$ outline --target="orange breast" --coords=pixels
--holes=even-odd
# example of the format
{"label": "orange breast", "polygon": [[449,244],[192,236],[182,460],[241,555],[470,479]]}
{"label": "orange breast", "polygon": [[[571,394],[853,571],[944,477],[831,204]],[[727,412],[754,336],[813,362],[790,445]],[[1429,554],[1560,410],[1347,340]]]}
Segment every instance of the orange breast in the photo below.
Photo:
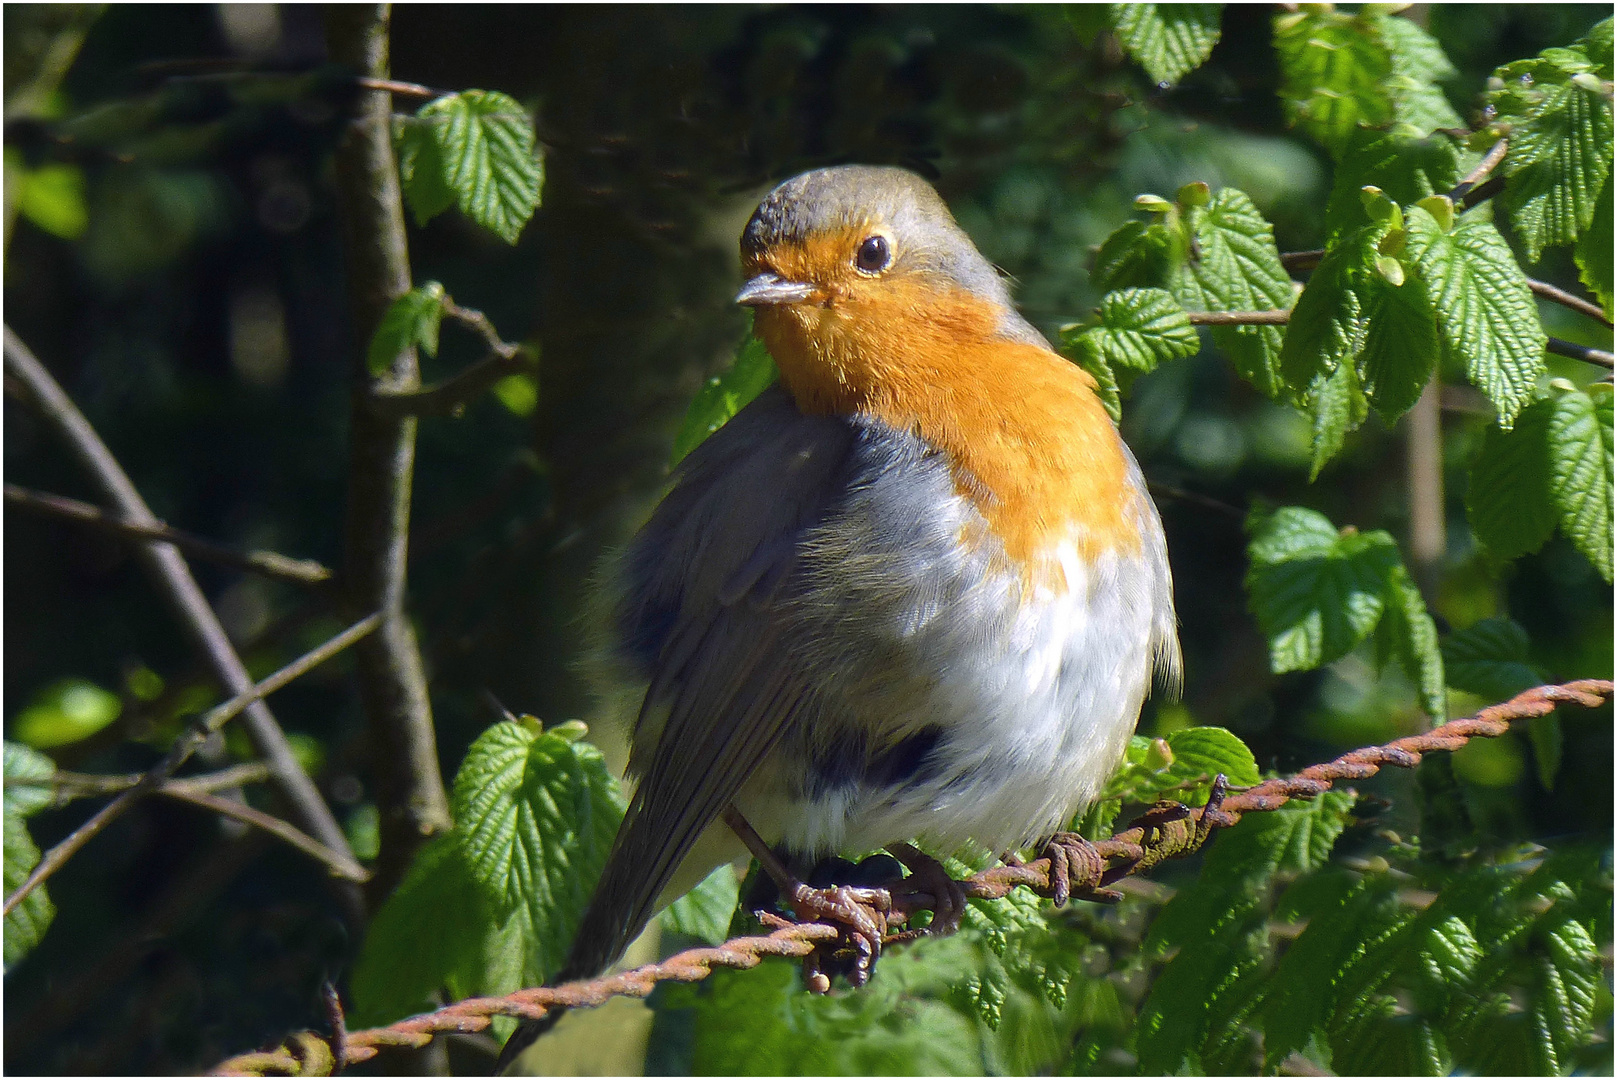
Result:
{"label": "orange breast", "polygon": [[942,295],[918,281],[889,281],[840,295],[828,306],[761,310],[756,325],[780,367],[783,381],[805,412],[866,413],[900,430],[913,431],[948,456],[959,492],[976,506],[1028,583],[1060,585],[1065,579],[1056,558],[1057,545],[1068,541],[1087,563],[1107,551],[1137,552],[1141,541],[1133,519],[1130,476],[1123,446],[1086,373],[1044,348],[1006,340],[997,334],[1001,309],[958,290]]}

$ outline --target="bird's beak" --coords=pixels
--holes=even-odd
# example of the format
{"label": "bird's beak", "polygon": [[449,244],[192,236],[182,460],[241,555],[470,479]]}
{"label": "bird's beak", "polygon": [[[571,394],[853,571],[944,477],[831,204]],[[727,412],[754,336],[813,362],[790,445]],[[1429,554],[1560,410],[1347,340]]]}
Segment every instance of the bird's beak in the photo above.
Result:
{"label": "bird's beak", "polygon": [[735,302],[745,306],[761,306],[802,303],[815,299],[818,295],[818,290],[810,284],[786,279],[772,272],[762,272],[747,281],[735,297]]}

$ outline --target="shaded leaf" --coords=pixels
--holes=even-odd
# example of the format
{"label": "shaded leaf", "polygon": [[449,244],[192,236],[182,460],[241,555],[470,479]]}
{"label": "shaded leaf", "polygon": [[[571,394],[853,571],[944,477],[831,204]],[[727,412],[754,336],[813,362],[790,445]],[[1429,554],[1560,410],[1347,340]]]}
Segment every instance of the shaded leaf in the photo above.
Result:
{"label": "shaded leaf", "polygon": [[1463,121],[1436,83],[1454,78],[1458,73],[1434,37],[1412,20],[1400,17],[1384,17],[1376,21],[1382,40],[1389,52],[1391,71],[1388,87],[1393,103],[1396,123],[1401,129],[1418,136],[1425,136],[1440,128],[1462,128]]}
{"label": "shaded leaf", "polygon": [[1106,292],[1135,287],[1161,287],[1165,285],[1177,261],[1182,255],[1169,228],[1161,221],[1145,222],[1131,219],[1109,234],[1098,250],[1090,279],[1097,289]]}
{"label": "shaded leaf", "polygon": [[1441,642],[1448,685],[1477,695],[1491,702],[1504,701],[1529,688],[1544,683],[1544,675],[1529,659],[1529,639],[1525,630],[1509,618],[1483,619],[1464,629],[1450,633]]}
{"label": "shaded leaf", "polygon": [[1613,199],[1609,178],[1607,184],[1596,200],[1596,209],[1588,228],[1580,234],[1574,253],[1580,279],[1599,301],[1609,319],[1613,313]]}
{"label": "shaded leaf", "polygon": [[660,917],[663,930],[696,938],[712,945],[721,944],[727,937],[730,924],[738,902],[740,882],[733,866],[726,864],[716,869],[696,887],[665,909]]}
{"label": "shaded leaf", "polygon": [[1274,42],[1279,56],[1282,80],[1279,93],[1286,105],[1289,120],[1338,156],[1358,126],[1380,127],[1392,122],[1396,113],[1389,83],[1394,63],[1373,16],[1353,16],[1325,9],[1276,16]]}
{"label": "shaded leaf", "polygon": [[70,679],[55,684],[43,691],[12,721],[11,732],[18,741],[38,749],[46,749],[78,742],[104,729],[122,714],[122,701],[118,696],[86,680]]}
{"label": "shaded leaf", "polygon": [[367,351],[367,368],[373,376],[383,376],[391,369],[397,356],[411,348],[419,348],[429,356],[436,356],[444,304],[447,297],[442,285],[435,281],[429,281],[410,290],[393,301],[374,332]]}
{"label": "shaded leaf", "polygon": [[749,337],[738,352],[734,363],[729,370],[708,380],[692,402],[674,442],[671,462],[675,465],[772,383],[778,375],[774,362],[763,343],[755,337]]}
{"label": "shaded leaf", "polygon": [[1512,430],[1490,427],[1470,471],[1466,495],[1467,518],[1479,541],[1498,558],[1511,559],[1538,550],[1553,532],[1558,517],[1550,495],[1549,421],[1552,407],[1546,399],[1525,407]]}
{"label": "shaded leaf", "polygon": [[1554,397],[1548,421],[1548,434],[1551,500],[1556,509],[1562,531],[1594,565],[1609,584],[1613,579],[1613,391],[1610,383],[1592,385],[1587,392],[1565,388]]}
{"label": "shaded leaf", "polygon": [[1418,587],[1403,566],[1399,565],[1389,576],[1385,614],[1376,632],[1387,640],[1390,650],[1417,688],[1421,708],[1439,724],[1447,718],[1444,659],[1439,646],[1437,630]]}
{"label": "shaded leaf", "polygon": [[1159,85],[1172,85],[1207,59],[1219,39],[1222,4],[1176,4],[1132,3],[1108,5],[1108,21],[1125,49]]}
{"label": "shaded leaf", "polygon": [[1459,155],[1451,139],[1441,136],[1421,138],[1366,129],[1358,131],[1349,139],[1342,160],[1336,168],[1325,212],[1326,246],[1333,246],[1338,238],[1365,225],[1361,191],[1367,184],[1378,188],[1399,205],[1409,205],[1427,196],[1450,191],[1462,176]]}

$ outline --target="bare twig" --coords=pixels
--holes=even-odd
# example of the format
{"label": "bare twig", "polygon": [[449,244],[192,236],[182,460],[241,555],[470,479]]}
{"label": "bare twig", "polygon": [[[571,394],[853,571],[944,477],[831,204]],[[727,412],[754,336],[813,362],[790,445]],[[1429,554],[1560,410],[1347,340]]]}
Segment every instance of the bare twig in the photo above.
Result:
{"label": "bare twig", "polygon": [[93,505],[59,495],[37,492],[8,483],[4,487],[4,497],[7,503],[55,518],[76,522],[102,531],[137,540],[166,542],[192,556],[306,586],[324,584],[332,578],[332,571],[314,560],[295,559],[278,553],[258,550],[244,551],[226,547],[171,527],[161,522],[151,523],[128,519],[108,513]]}
{"label": "bare twig", "polygon": [[[369,728],[382,842],[372,892],[379,897],[392,889],[418,848],[432,835],[449,827],[448,802],[440,771],[423,662],[405,606],[408,529],[417,422],[413,416],[391,416],[375,406],[379,389],[406,394],[420,389],[418,359],[413,347],[399,352],[382,378],[373,380],[366,365],[366,346],[391,303],[411,288],[402,203],[392,141],[390,92],[362,89],[354,116],[334,158],[344,225],[344,244],[354,339],[349,477],[342,574],[351,611],[379,611],[384,621],[378,633],[358,650],[362,696]],[[386,5],[332,5],[324,9],[328,57],[364,78],[389,82],[389,13]]]}
{"label": "bare twig", "polygon": [[448,91],[440,90],[414,83],[390,79],[361,76],[355,79],[355,83],[363,89],[422,99],[433,99],[448,95]]}
{"label": "bare twig", "polygon": [[1529,278],[1527,282],[1531,291],[1538,295],[1585,315],[1611,329],[1614,325],[1600,306],[1557,287],[1549,283]]}
{"label": "bare twig", "polygon": [[237,821],[256,827],[325,865],[335,877],[361,884],[369,880],[370,873],[353,859],[322,844],[286,821],[255,809],[243,802],[224,798],[186,784],[170,781],[156,786],[155,794],[196,805]]}
{"label": "bare twig", "polygon": [[1612,370],[1617,357],[1611,352],[1577,344],[1553,337],[1548,337],[1546,344],[1547,351]]}
{"label": "bare twig", "polygon": [[1476,185],[1489,175],[1504,159],[1508,152],[1508,139],[1502,137],[1491,148],[1475,168],[1463,178],[1448,194],[1449,199],[1457,204],[1463,203]]}
{"label": "bare twig", "polygon": [[[1426,752],[1457,750],[1474,737],[1496,737],[1507,732],[1511,721],[1546,715],[1562,703],[1594,708],[1611,698],[1614,684],[1605,680],[1586,680],[1558,686],[1540,686],[1464,719],[1451,721],[1429,732],[1358,750],[1290,777],[1271,780],[1225,798],[1217,808],[1205,807],[1185,819],[1151,826],[1132,828],[1092,846],[1101,857],[1083,882],[1074,873],[1073,892],[1115,882],[1170,858],[1189,854],[1204,842],[1210,828],[1234,825],[1244,813],[1273,811],[1295,798],[1311,798],[1329,789],[1338,780],[1368,778],[1386,764],[1412,769]],[[645,997],[662,981],[700,982],[718,968],[750,969],[769,956],[803,957],[840,936],[841,929],[822,923],[805,923],[777,929],[767,935],[736,938],[717,947],[692,949],[655,964],[591,980],[521,990],[505,996],[473,998],[383,1027],[347,1033],[343,1063],[354,1064],[373,1058],[381,1047],[424,1047],[438,1034],[484,1032],[496,1015],[537,1021],[556,1008],[595,1007],[616,996]],[[213,1075],[315,1075],[335,1062],[329,1042],[304,1031],[273,1051],[247,1053],[221,1063],[212,1070]],[[961,883],[969,897],[1000,899],[1020,884],[1047,891],[1051,860],[1042,859],[1019,866],[999,866]],[[927,893],[895,891],[895,912],[928,910],[934,900]],[[1121,860],[1117,866],[1104,867],[1107,859]]]}
{"label": "bare twig", "polygon": [[[87,774],[58,770],[48,777],[5,777],[4,787],[42,787],[54,789],[60,803],[87,796],[117,793],[139,785],[144,774],[103,775]],[[263,762],[249,762],[215,772],[164,781],[163,787],[181,786],[193,791],[208,792],[235,788],[252,783],[262,782],[272,775]]]}
{"label": "bare twig", "polygon": [[[204,714],[174,744],[162,760],[145,773],[137,785],[125,791],[105,806],[65,839],[46,852],[28,878],[4,901],[4,913],[9,914],[24,898],[58,870],[91,839],[130,808],[136,800],[154,791],[166,780],[213,734],[231,719],[265,696],[274,692],[376,630],[381,621],[380,614],[373,614],[268,677],[248,690]],[[345,844],[340,850],[352,861],[354,857]]]}
{"label": "bare twig", "polygon": [[1189,323],[1195,325],[1223,326],[1236,325],[1283,325],[1289,322],[1290,309],[1224,312],[1188,312]]}
{"label": "bare twig", "polygon": [[1148,489],[1152,495],[1158,498],[1190,503],[1231,518],[1238,522],[1246,519],[1246,512],[1237,507],[1207,495],[1152,481],[1148,483]]}
{"label": "bare twig", "polygon": [[1281,253],[1280,258],[1283,267],[1291,272],[1304,272],[1314,269],[1324,257],[1325,253],[1324,249],[1313,249],[1301,251]]}
{"label": "bare twig", "polygon": [[[298,824],[327,846],[353,857],[344,834],[312,780],[301,767],[275,717],[258,696],[248,696],[254,683],[178,550],[166,542],[143,544],[137,553],[227,693],[246,701],[244,726],[252,744],[271,769],[278,788]],[[151,526],[160,525],[120,465],[81,412],[25,344],[6,326],[3,331],[5,370],[42,417],[54,428],[100,489],[108,504],[125,520]],[[364,913],[351,903],[350,917],[360,917]]]}
{"label": "bare twig", "polygon": [[1457,208],[1462,212],[1468,210],[1493,197],[1504,190],[1506,182],[1504,176],[1494,176],[1469,191],[1461,198],[1456,201]]}

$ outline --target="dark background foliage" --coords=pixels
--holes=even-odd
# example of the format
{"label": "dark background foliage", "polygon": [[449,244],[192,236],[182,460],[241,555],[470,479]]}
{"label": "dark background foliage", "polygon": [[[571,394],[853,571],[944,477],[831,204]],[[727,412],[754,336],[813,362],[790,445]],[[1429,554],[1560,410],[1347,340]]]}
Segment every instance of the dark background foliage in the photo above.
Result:
{"label": "dark background foliage", "polygon": [[[1014,277],[1027,315],[1049,334],[1091,309],[1090,250],[1128,215],[1133,195],[1200,180],[1244,187],[1274,224],[1282,251],[1318,247],[1329,160],[1284,129],[1267,7],[1231,5],[1212,59],[1173,90],[1156,89],[1105,34],[1087,43],[1056,7],[399,7],[392,34],[394,75],[434,87],[500,89],[535,111],[546,158],[544,205],[513,248],[450,213],[409,232],[416,280],[436,279],[542,353],[537,407],[525,417],[488,396],[457,419],[422,423],[411,544],[412,607],[428,664],[442,760],[449,774],[500,704],[552,720],[589,714],[589,693],[577,670],[582,600],[601,550],[626,536],[658,491],[682,412],[704,378],[728,363],[746,328],[735,306],[735,236],[763,186],[807,167],[849,161],[902,163],[932,178],[985,253]],[[222,61],[263,70],[315,70],[325,56],[315,7],[111,6],[94,23],[53,107],[60,116],[135,98],[158,107],[135,160],[49,143],[35,124],[7,125],[7,160],[73,162],[84,176],[89,228],[71,241],[19,220],[6,258],[5,317],[79,402],[162,519],[223,542],[339,562],[351,349],[330,159],[348,96],[335,76],[309,94],[245,104],[171,61]],[[318,983],[343,972],[356,950],[318,868],[278,849],[221,856],[219,823],[187,807],[147,802],[51,883],[60,914],[42,945],[6,978],[7,1072],[185,1072],[319,1018]],[[1245,602],[1242,512],[1254,498],[1313,506],[1337,521],[1408,534],[1401,432],[1370,423],[1316,484],[1306,485],[1306,422],[1242,384],[1222,359],[1209,353],[1142,378],[1125,403],[1124,429],[1153,483],[1217,500],[1163,497],[1189,674],[1184,704],[1147,712],[1147,734],[1192,722],[1236,730],[1266,768],[1285,770],[1414,729],[1407,688],[1360,663],[1276,678]],[[112,539],[6,509],[6,722],[63,679],[86,679],[124,697],[121,719],[98,736],[55,752],[62,767],[101,772],[145,769],[211,686],[127,549]],[[1536,663],[1555,678],[1611,675],[1611,590],[1563,538],[1499,576],[1463,525],[1464,453],[1484,429],[1462,400],[1447,414],[1449,553],[1433,614],[1458,625],[1506,613],[1530,631]],[[1571,718],[1554,790],[1541,786],[1525,739],[1474,747],[1455,762],[1474,812],[1502,837],[1588,836],[1610,845],[1610,712]],[[1428,23],[1460,70],[1448,95],[1465,116],[1494,66],[1577,38],[1608,7],[1432,6]],[[344,662],[290,687],[274,703],[356,838],[365,833],[367,745]],[[258,676],[337,629],[336,619],[294,588],[198,563],[195,572]],[[84,498],[88,483],[27,410],[6,404],[6,480]],[[50,7],[7,6],[7,98],[30,46],[62,13]],[[63,836],[89,812],[80,803],[32,821],[42,847]],[[476,358],[475,343],[449,330],[429,378]],[[1398,822],[1414,799],[1407,776],[1374,785]],[[1536,273],[1569,284],[1577,275],[1561,248]],[[1566,338],[1588,331],[1545,308],[1546,328]]]}

